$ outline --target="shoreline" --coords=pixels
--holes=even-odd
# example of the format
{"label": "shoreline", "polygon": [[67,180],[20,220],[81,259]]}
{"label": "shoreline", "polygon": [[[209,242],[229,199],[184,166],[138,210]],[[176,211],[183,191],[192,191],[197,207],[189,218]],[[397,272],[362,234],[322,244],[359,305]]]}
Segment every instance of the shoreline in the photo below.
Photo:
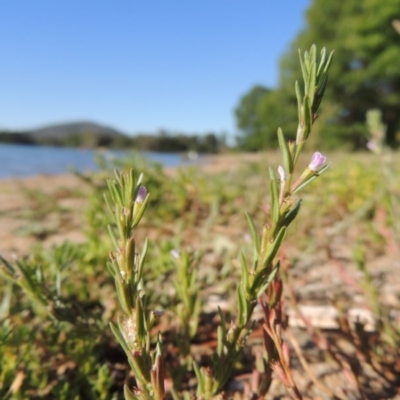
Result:
{"label": "shoreline", "polygon": [[[163,170],[169,173],[184,168],[189,168],[196,167],[202,171],[211,173],[234,169],[240,167],[243,163],[250,162],[256,162],[261,161],[262,157],[266,155],[265,151],[256,153],[232,153],[208,154],[200,157],[198,162],[176,166],[163,166]],[[26,182],[33,180],[41,179],[44,177],[51,179],[54,177],[66,177],[73,176],[73,173],[68,171],[64,173],[47,174],[49,173],[39,173],[27,176],[17,176],[13,177],[9,176],[5,177],[0,177],[0,184],[17,181]],[[100,172],[95,170],[82,171],[82,174],[93,173]]]}

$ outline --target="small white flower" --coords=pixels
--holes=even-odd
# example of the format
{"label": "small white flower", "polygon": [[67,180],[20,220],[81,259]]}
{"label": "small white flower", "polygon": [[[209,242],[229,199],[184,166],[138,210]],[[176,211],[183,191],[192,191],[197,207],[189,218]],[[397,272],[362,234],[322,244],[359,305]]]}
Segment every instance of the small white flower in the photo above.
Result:
{"label": "small white flower", "polygon": [[285,169],[281,166],[279,164],[278,168],[278,172],[280,179],[281,182],[285,181],[287,179],[287,175]]}
{"label": "small white flower", "polygon": [[178,250],[174,249],[170,251],[171,256],[176,259],[178,260],[180,257],[180,252]]}

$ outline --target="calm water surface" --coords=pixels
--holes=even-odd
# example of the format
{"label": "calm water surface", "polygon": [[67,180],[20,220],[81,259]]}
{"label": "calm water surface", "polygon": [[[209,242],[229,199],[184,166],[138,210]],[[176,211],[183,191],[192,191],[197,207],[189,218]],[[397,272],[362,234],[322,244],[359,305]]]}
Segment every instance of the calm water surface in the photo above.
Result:
{"label": "calm water surface", "polygon": [[[34,146],[18,145],[0,144],[0,178],[25,177],[40,174],[62,174],[67,172],[72,168],[82,172],[93,171],[98,169],[94,156],[100,152],[96,150],[86,149],[65,148],[45,146]],[[136,154],[136,157],[143,157],[169,167],[179,166],[188,163],[180,154],[141,152]],[[122,151],[102,151],[107,158],[119,157],[130,157],[134,158],[135,154]]]}

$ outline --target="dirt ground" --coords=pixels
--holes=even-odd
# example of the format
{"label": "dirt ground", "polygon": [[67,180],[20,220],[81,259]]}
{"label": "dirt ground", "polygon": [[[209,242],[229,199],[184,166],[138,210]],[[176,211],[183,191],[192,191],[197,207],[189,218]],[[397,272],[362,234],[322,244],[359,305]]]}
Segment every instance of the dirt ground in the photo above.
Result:
{"label": "dirt ground", "polygon": [[[46,247],[68,240],[74,243],[80,243],[84,238],[81,228],[83,221],[83,211],[86,205],[85,194],[88,189],[80,179],[71,174],[65,175],[38,175],[27,178],[11,179],[0,179],[0,253],[4,258],[25,256],[33,244],[41,241]],[[222,172],[226,170],[237,168],[244,162],[259,160],[262,156],[258,154],[226,154],[228,155],[208,156],[199,163],[198,168],[208,172]],[[175,173],[175,168],[170,168],[166,170],[170,175]],[[28,231],[26,227],[26,221],[30,222]],[[48,205],[42,205],[44,199]],[[41,214],[45,214],[45,219]]]}
{"label": "dirt ground", "polygon": [[[68,240],[77,244],[85,239],[82,230],[88,187],[79,179],[72,175],[54,176],[48,174],[21,179],[8,179],[0,180],[0,253],[6,260],[27,255],[31,247],[40,241],[45,247]],[[374,332],[377,328],[375,319],[358,287],[361,275],[354,265],[352,254],[348,244],[355,241],[359,232],[351,226],[341,226],[337,224],[318,238],[308,250],[308,253],[301,256],[290,274],[293,282],[293,293],[299,303],[302,312],[313,326],[334,334],[338,327],[336,322],[337,310],[331,304],[332,296],[345,295],[349,300],[345,310],[353,321],[361,320],[366,323],[367,330]],[[380,303],[392,309],[392,318],[400,326],[400,265],[399,244],[388,241],[386,249],[370,249],[373,253],[373,257],[369,259],[367,267],[372,273],[372,277],[380,292]],[[290,326],[302,348],[310,347],[308,357],[316,359],[311,364],[317,376],[322,378],[329,387],[350,387],[348,391],[340,389],[343,398],[359,398],[350,396],[354,391],[346,380],[342,372],[333,364],[320,361],[316,355],[319,351],[310,343],[310,338],[303,328],[305,323],[291,307],[287,307],[286,312],[289,316]],[[198,167],[206,172],[221,172],[237,168],[245,162],[262,160],[263,154],[233,154],[207,157]],[[369,376],[363,379],[370,379],[371,393],[382,393],[367,398],[386,399],[400,399],[400,395],[386,395],[385,383],[371,370]],[[301,389],[308,391],[313,384],[308,376],[298,368],[295,375]],[[285,391],[278,385],[272,392],[276,398],[285,398]],[[310,398],[332,398],[317,389]],[[293,249],[283,246],[283,254]],[[175,169],[168,169],[167,173],[174,174]],[[241,376],[235,382],[240,385]]]}

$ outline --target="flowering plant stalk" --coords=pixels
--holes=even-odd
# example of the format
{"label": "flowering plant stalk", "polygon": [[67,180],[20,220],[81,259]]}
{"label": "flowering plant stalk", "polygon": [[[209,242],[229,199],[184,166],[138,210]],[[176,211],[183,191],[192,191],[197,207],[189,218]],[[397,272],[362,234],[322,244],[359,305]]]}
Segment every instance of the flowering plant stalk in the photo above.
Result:
{"label": "flowering plant stalk", "polygon": [[184,358],[190,355],[190,341],[195,335],[197,331],[199,316],[201,311],[202,303],[201,299],[199,295],[200,287],[198,280],[197,266],[200,257],[187,250],[178,251],[172,249],[171,254],[175,268],[174,287],[176,292],[176,296],[179,302],[176,311],[179,327],[177,334],[177,344],[180,350],[180,355]]}
{"label": "flowering plant stalk", "polygon": [[149,201],[149,195],[145,187],[141,185],[142,175],[138,176],[131,170],[127,173],[115,172],[116,180],[108,180],[108,186],[111,196],[111,203],[106,196],[106,201],[115,221],[117,232],[109,226],[109,231],[114,247],[114,251],[110,253],[110,261],[107,265],[110,272],[114,278],[119,302],[122,312],[117,325],[111,324],[112,331],[126,353],[131,368],[135,376],[137,388],[132,392],[126,384],[123,389],[126,400],[137,399],[144,400],[155,399],[160,400],[165,398],[161,337],[157,337],[156,349],[152,352],[150,346],[150,330],[157,320],[158,312],[149,310],[143,288],[143,268],[147,250],[147,240],[143,246],[142,252],[139,256],[136,249],[137,244],[133,234],[134,230],[139,223],[145,211]]}
{"label": "flowering plant stalk", "polygon": [[256,224],[250,216],[246,213],[251,233],[253,244],[253,260],[249,266],[243,253],[240,254],[241,274],[241,280],[237,289],[238,314],[236,321],[227,329],[226,323],[223,313],[219,311],[221,321],[218,330],[218,345],[212,360],[212,366],[201,367],[195,362],[194,367],[199,382],[197,394],[201,399],[209,399],[216,394],[222,391],[231,374],[234,363],[244,346],[253,325],[251,321],[253,311],[259,299],[265,292],[279,270],[279,261],[275,261],[277,253],[285,236],[287,228],[299,212],[301,201],[292,196],[325,171],[328,167],[325,156],[318,152],[314,154],[309,164],[294,182],[294,178],[300,154],[311,132],[311,128],[317,117],[317,112],[324,94],[328,78],[328,71],[332,60],[333,52],[328,56],[324,48],[318,58],[315,44],[303,56],[299,53],[304,85],[303,94],[297,81],[295,87],[298,106],[298,125],[295,142],[287,142],[281,129],[277,130],[283,165],[278,168],[278,174],[270,167],[269,172],[271,197],[270,212],[265,221],[261,235],[257,231]]}
{"label": "flowering plant stalk", "polygon": [[174,276],[173,283],[177,303],[175,309],[175,318],[172,338],[172,342],[177,346],[179,353],[175,359],[174,366],[169,369],[172,382],[171,394],[174,399],[180,399],[179,393],[182,388],[182,384],[188,371],[192,372],[193,358],[191,351],[191,342],[197,332],[200,315],[202,310],[203,302],[200,295],[201,287],[198,277],[199,265],[201,259],[201,255],[188,249],[183,249],[179,251],[175,249],[170,252],[174,267]]}
{"label": "flowering plant stalk", "polygon": [[[230,377],[234,365],[252,329],[252,313],[260,298],[266,291],[279,270],[279,262],[275,259],[288,227],[299,212],[301,201],[292,196],[327,169],[326,157],[317,151],[296,181],[294,177],[300,154],[308,138],[326,87],[332,52],[328,57],[325,48],[317,58],[316,46],[312,46],[300,59],[304,83],[303,94],[297,82],[295,87],[298,104],[299,122],[295,142],[287,142],[282,131],[277,130],[283,165],[278,167],[277,174],[271,167],[269,171],[271,198],[270,210],[260,235],[252,218],[246,214],[253,241],[253,260],[249,265],[243,253],[240,254],[241,280],[237,289],[238,312],[236,321],[228,329],[223,313],[219,310],[220,320],[217,349],[212,358],[212,366],[201,367],[194,361],[193,368],[198,379],[197,397],[206,400],[221,392]],[[159,314],[149,309],[143,287],[143,268],[147,250],[146,241],[139,256],[136,250],[137,245],[133,234],[145,211],[149,201],[149,195],[145,187],[141,185],[142,176],[137,177],[132,169],[128,174],[116,172],[116,179],[107,181],[112,200],[106,199],[116,225],[117,231],[109,227],[109,231],[114,247],[107,267],[114,278],[118,297],[122,312],[117,325],[111,323],[111,329],[124,350],[136,380],[136,387],[132,392],[126,384],[124,390],[125,399],[165,399],[165,394],[161,338],[159,334],[154,352],[150,346],[150,334]],[[277,373],[279,364],[289,368],[287,346],[280,338],[280,329],[273,325],[278,319],[271,317],[266,325],[265,334],[277,336],[265,342],[275,344],[275,348],[267,361]],[[271,305],[263,304],[265,314],[276,315],[281,304],[277,301]],[[194,311],[192,301],[197,297],[189,296],[188,310]],[[297,392],[291,376],[288,388]],[[194,327],[186,335],[188,341],[194,333]],[[289,377],[287,370],[284,378]],[[186,275],[185,270],[179,275]]]}

